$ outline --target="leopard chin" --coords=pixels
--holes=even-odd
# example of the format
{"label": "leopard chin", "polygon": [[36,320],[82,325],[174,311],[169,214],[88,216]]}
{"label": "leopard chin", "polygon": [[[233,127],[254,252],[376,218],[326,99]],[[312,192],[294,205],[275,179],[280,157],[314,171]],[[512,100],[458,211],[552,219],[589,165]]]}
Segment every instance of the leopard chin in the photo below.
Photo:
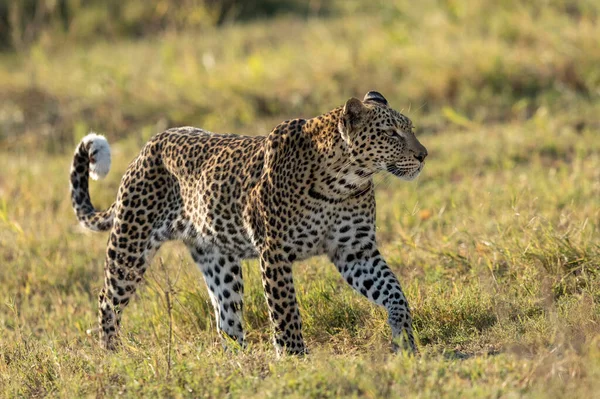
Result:
{"label": "leopard chin", "polygon": [[408,168],[395,165],[388,165],[386,170],[395,176],[405,181],[411,181],[417,178],[425,165],[422,161],[417,167]]}

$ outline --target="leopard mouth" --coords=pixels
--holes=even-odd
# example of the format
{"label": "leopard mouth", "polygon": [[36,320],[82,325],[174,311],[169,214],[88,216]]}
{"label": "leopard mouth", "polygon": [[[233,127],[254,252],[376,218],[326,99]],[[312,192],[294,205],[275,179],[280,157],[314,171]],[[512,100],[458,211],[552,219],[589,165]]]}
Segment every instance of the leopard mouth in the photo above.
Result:
{"label": "leopard mouth", "polygon": [[386,170],[392,174],[404,180],[409,180],[407,181],[413,180],[419,175],[423,168],[424,164],[425,163],[421,162],[415,167],[403,167],[393,164],[387,165]]}

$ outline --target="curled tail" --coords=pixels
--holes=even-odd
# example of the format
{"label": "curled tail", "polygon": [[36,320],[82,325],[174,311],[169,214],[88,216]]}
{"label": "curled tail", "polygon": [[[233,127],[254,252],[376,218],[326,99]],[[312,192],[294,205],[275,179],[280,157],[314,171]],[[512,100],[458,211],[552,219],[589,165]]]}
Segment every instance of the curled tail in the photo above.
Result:
{"label": "curled tail", "polygon": [[91,133],[84,137],[76,148],[70,172],[70,186],[72,205],[76,215],[81,225],[93,231],[107,231],[112,227],[114,215],[114,203],[106,211],[97,211],[91,203],[88,186],[88,177],[97,180],[104,178],[107,174],[110,168],[111,158],[109,145],[104,136]]}

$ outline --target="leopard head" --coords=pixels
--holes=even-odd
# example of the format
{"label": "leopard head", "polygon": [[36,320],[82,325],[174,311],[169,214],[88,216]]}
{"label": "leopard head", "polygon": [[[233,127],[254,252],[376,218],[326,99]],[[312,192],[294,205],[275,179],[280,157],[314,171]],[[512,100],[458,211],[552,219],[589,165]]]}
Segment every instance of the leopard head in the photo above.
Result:
{"label": "leopard head", "polygon": [[356,98],[350,98],[344,105],[338,125],[340,133],[346,144],[352,162],[370,172],[387,171],[404,180],[413,180],[419,175],[424,165],[424,161],[428,154],[427,150],[416,138],[411,120],[404,115],[390,107],[386,99],[379,92],[369,91],[362,101]]}

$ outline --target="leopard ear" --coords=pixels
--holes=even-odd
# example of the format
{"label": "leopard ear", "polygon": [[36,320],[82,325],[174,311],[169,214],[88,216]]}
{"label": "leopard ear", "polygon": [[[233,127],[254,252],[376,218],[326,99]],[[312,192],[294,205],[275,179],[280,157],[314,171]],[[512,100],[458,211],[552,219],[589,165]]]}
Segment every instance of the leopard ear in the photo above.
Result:
{"label": "leopard ear", "polygon": [[345,105],[343,111],[343,118],[353,127],[364,119],[365,114],[367,113],[368,109],[359,99],[353,97],[348,100]]}
{"label": "leopard ear", "polygon": [[369,109],[363,104],[363,102],[356,98],[350,98],[344,106],[339,123],[339,130],[343,139],[349,142],[353,131],[364,119]]}
{"label": "leopard ear", "polygon": [[338,127],[343,139],[349,144],[352,142],[352,134],[356,128],[365,118],[369,109],[357,98],[352,97],[352,98],[348,100],[344,106]]}
{"label": "leopard ear", "polygon": [[363,100],[363,102],[371,102],[378,103],[383,105],[388,106],[388,102],[382,94],[376,91],[369,91],[365,96]]}

